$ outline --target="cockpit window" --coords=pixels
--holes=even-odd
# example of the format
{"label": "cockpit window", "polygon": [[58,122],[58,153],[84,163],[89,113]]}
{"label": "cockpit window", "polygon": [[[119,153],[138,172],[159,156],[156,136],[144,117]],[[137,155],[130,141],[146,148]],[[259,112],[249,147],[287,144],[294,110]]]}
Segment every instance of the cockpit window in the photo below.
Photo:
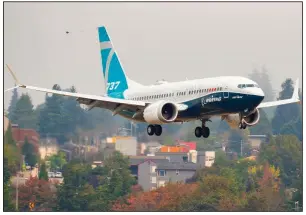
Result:
{"label": "cockpit window", "polygon": [[240,84],[239,83],[238,88],[244,88],[255,87],[259,88],[260,87],[256,84]]}

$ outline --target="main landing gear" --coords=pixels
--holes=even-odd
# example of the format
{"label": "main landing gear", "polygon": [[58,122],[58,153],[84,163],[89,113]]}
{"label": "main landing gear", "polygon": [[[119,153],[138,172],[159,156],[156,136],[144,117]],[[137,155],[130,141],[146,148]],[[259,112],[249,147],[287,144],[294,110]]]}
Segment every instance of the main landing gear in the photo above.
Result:
{"label": "main landing gear", "polygon": [[152,136],[152,135],[156,134],[154,135],[159,136],[162,134],[162,129],[161,125],[148,125],[147,130],[148,135]]}
{"label": "main landing gear", "polygon": [[207,121],[202,120],[202,127],[196,127],[195,130],[195,136],[199,138],[202,136],[205,138],[208,138],[210,134],[210,130],[209,128],[205,126],[205,122]]}

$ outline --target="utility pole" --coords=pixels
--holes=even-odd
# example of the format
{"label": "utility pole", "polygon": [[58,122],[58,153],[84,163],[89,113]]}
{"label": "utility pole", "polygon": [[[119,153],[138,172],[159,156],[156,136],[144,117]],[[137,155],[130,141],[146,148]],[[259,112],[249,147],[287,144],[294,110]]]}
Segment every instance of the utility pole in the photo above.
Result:
{"label": "utility pole", "polygon": [[243,140],[241,140],[241,158],[243,156],[242,153],[242,148]]}

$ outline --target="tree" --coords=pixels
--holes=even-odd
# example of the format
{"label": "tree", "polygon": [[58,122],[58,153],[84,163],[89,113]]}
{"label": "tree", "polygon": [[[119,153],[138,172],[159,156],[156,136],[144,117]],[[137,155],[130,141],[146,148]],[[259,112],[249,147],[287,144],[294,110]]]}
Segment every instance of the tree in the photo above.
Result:
{"label": "tree", "polygon": [[257,125],[250,127],[250,132],[252,135],[256,135],[272,133],[272,126],[268,118],[267,119],[267,114],[261,109],[259,110],[260,118],[259,123]]}
{"label": "tree", "polygon": [[9,184],[10,184],[10,180],[11,174],[9,170],[8,161],[9,160],[5,157],[4,156],[3,171],[4,175],[3,176],[4,182],[3,180],[4,185],[3,200],[3,206],[4,206],[3,210],[6,211],[14,211],[14,207],[12,203],[11,192]]}
{"label": "tree", "polygon": [[34,148],[33,144],[29,143],[29,142],[26,136],[25,139],[24,143],[22,147],[22,153],[25,157],[26,164],[27,162],[31,167],[35,166],[38,160],[38,158],[36,154],[35,153],[35,146]]}
{"label": "tree", "polygon": [[47,159],[50,161],[51,169],[55,169],[59,168],[62,169],[63,167],[67,162],[65,156],[66,158],[66,154],[65,153],[60,151],[58,154],[54,155],[53,155]]}
{"label": "tree", "polygon": [[164,187],[161,187],[153,191],[138,193],[138,195],[130,195],[126,201],[117,200],[113,205],[112,208],[113,211],[187,211],[185,207],[183,209],[182,204],[188,200],[190,200],[192,195],[195,191],[198,186],[197,184],[184,184],[179,183],[175,184],[169,184]]}
{"label": "tree", "polygon": [[[38,129],[41,136],[42,137],[46,138],[47,137],[52,137],[56,138],[59,143],[63,143],[66,139],[65,139],[63,130],[62,111],[62,106],[64,98],[61,96],[53,94],[52,96],[48,96],[46,93],[46,97],[45,106],[40,112],[39,119],[39,129]],[[60,86],[56,84],[55,84],[52,89],[57,90],[61,90]]]}
{"label": "tree", "polygon": [[19,168],[20,166],[20,152],[18,147],[17,147],[12,135],[12,130],[10,124],[4,136],[4,158],[6,158],[8,163],[8,167],[11,174],[15,174]]}
{"label": "tree", "polygon": [[21,185],[19,189],[19,207],[20,211],[29,211],[29,202],[33,202],[35,205],[35,211],[52,211],[55,206],[56,200],[56,195],[55,191],[52,190],[52,184],[45,180],[40,180],[36,177],[31,177],[26,181],[25,185]]}
{"label": "tree", "polygon": [[[298,119],[301,118],[301,110],[299,104],[289,104],[287,105],[277,106],[274,117],[272,121],[272,126],[274,135],[275,134],[284,134],[284,132],[288,133],[288,129],[283,129],[282,131],[283,126],[289,126],[287,123],[291,124],[290,127],[296,127],[294,128],[301,133],[301,123],[299,123]],[[293,86],[293,82],[292,79],[286,79],[282,84],[282,90],[279,94],[279,100],[291,98],[294,90]],[[297,135],[296,133],[293,134]]]}
{"label": "tree", "polygon": [[39,179],[42,180],[48,181],[48,174],[46,169],[46,165],[45,162],[42,162],[40,169],[39,175]]}
{"label": "tree", "polygon": [[14,111],[16,110],[16,106],[18,99],[18,94],[17,89],[16,87],[13,91],[13,93],[10,103],[8,110],[8,117],[11,122],[16,123],[17,119],[15,114],[14,116]]}
{"label": "tree", "polygon": [[34,116],[32,102],[30,96],[27,94],[22,94],[20,98],[18,100],[15,107],[15,111],[13,113],[12,119],[14,120],[13,122],[18,124],[20,128],[31,128],[35,129],[36,127],[36,120]]}
{"label": "tree", "polygon": [[301,176],[302,168],[302,143],[298,140],[296,136],[290,135],[285,135],[283,136],[271,137],[269,144],[263,144],[260,150],[259,159],[260,163],[264,163],[267,162],[276,167],[280,169],[280,177],[284,185],[288,187],[292,186],[299,178]]}

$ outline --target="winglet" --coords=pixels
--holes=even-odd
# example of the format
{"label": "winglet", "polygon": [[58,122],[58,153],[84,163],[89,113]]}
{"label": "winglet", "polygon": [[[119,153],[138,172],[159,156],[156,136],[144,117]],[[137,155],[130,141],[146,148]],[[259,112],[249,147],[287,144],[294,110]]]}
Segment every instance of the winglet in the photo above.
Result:
{"label": "winglet", "polygon": [[19,87],[25,87],[25,85],[21,84],[14,73],[8,65],[6,63],[6,66],[13,77],[18,88]]}
{"label": "winglet", "polygon": [[299,87],[299,79],[297,79],[294,87],[294,91],[292,97],[292,99],[300,101],[299,100],[299,91],[298,93]]}

